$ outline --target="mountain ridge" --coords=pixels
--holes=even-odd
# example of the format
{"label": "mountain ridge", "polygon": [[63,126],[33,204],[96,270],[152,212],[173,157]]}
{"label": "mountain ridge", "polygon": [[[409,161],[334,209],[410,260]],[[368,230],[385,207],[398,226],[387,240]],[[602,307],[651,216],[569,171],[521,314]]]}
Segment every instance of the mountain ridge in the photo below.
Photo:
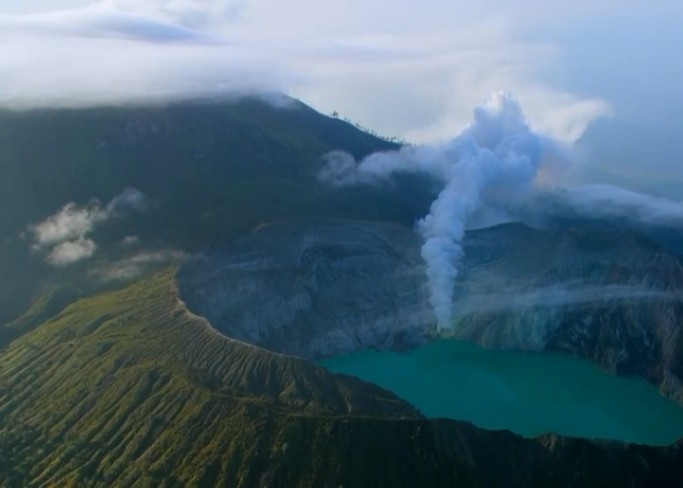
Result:
{"label": "mountain ridge", "polygon": [[[281,335],[261,349],[234,339],[238,321],[228,313],[221,324],[186,300],[196,316],[183,304],[182,273],[170,268],[151,276],[149,270],[120,282],[102,283],[93,271],[137,256],[118,246],[122,238],[136,236],[140,250],[170,249],[189,254],[239,244],[246,234],[257,239],[297,218],[301,223],[321,218],[331,227],[310,241],[305,230],[286,242],[306,244],[284,261],[295,274],[303,262],[313,313],[302,323],[334,331],[336,312],[353,312],[346,324],[352,346],[410,347],[424,338],[423,330],[401,336],[367,334],[375,318],[423,280],[417,235],[409,227],[428,210],[435,189],[429,180],[398,176],[385,185],[333,190],[319,186],[316,176],[327,150],[346,150],[358,158],[370,152],[398,147],[301,106],[289,111],[254,99],[208,104],[0,114],[0,203],[13,210],[0,219],[0,324],[0,404],[0,484],[11,487],[118,486],[354,487],[359,486],[678,486],[683,478],[682,444],[659,448],[548,435],[528,440],[504,431],[486,431],[464,422],[424,418],[415,408],[388,391],[350,377],[333,375],[305,359],[305,340],[282,355],[272,352]],[[99,245],[93,259],[62,268],[49,267],[22,232],[72,201],[79,206],[98,198],[102,205],[129,186],[141,191],[153,203],[147,212],[102,224],[89,235]],[[580,238],[511,227],[467,235],[490,237],[467,252],[465,266],[472,279],[467,286],[486,291],[515,282],[534,292],[534,275],[519,272],[523,263],[552,263],[554,254],[534,252],[533,239],[576,251]],[[534,335],[517,334],[521,315],[507,313],[470,322],[469,336],[491,347],[535,348]],[[604,285],[606,250],[582,261],[575,256],[542,278],[590,278],[596,268],[594,286]],[[598,361],[609,345],[630,348],[607,334],[596,350],[585,350],[571,327],[558,336],[557,348],[577,355],[594,352]],[[607,326],[633,316],[634,303],[618,308],[611,323],[601,308],[586,311]],[[329,286],[365,281],[372,286],[360,286],[342,302]],[[339,221],[366,238],[352,243],[339,238]],[[220,290],[239,304],[237,280]],[[633,320],[614,333],[631,339]],[[21,316],[33,297],[45,296]],[[616,285],[629,273],[613,272]],[[293,279],[283,285],[294,290],[300,282]],[[498,276],[480,272],[495,265]],[[585,242],[602,245],[610,239],[589,240]],[[64,287],[44,296],[56,283]],[[662,323],[661,332],[676,332]],[[675,361],[665,364],[676,374]],[[270,305],[261,300],[253,310]],[[496,323],[503,332],[490,333]]]}
{"label": "mountain ridge", "polygon": [[284,108],[254,97],[228,100],[178,103],[166,105],[62,110],[0,111],[0,206],[13,210],[0,215],[0,281],[0,323],[15,318],[49,288],[76,279],[86,270],[82,263],[60,268],[45,266],[42,255],[31,248],[29,226],[45,220],[70,203],[81,209],[95,200],[104,205],[128,187],[141,192],[147,204],[145,212],[131,212],[96,226],[89,237],[98,245],[90,264],[115,259],[121,252],[117,242],[128,236],[135,235],[146,248],[176,249],[192,253],[228,240],[262,223],[301,217],[369,218],[408,222],[422,214],[429,204],[428,184],[397,180],[393,186],[365,191],[354,189],[331,193],[315,180],[327,152],[341,148],[359,157],[372,152],[393,149],[399,146],[363,132],[344,121],[324,115],[296,100]]}
{"label": "mountain ridge", "polygon": [[278,355],[233,341],[212,330],[208,322],[189,313],[177,298],[171,269],[126,288],[76,302],[45,323],[0,351],[0,481],[5,486],[284,486],[470,486],[572,486],[576,483],[621,487],[625,483],[656,483],[673,486],[683,473],[682,450],[678,447],[659,448],[547,436],[528,440],[507,432],[484,431],[464,422],[426,419],[390,392],[349,377],[334,375],[304,360]]}
{"label": "mountain ridge", "polygon": [[[614,374],[634,374],[645,378],[679,403],[683,402],[681,323],[683,319],[683,260],[676,252],[631,230],[580,228],[542,230],[515,223],[469,232],[463,241],[465,251],[455,292],[455,324],[442,334],[473,341],[487,348],[561,352],[588,359]],[[271,350],[315,358],[351,352],[362,347],[401,349],[418,346],[436,336],[433,313],[428,302],[424,264],[420,257],[421,240],[414,230],[389,224],[327,220],[283,223],[262,227],[243,237],[184,264],[179,273],[180,292],[190,308],[205,317],[226,334]]]}

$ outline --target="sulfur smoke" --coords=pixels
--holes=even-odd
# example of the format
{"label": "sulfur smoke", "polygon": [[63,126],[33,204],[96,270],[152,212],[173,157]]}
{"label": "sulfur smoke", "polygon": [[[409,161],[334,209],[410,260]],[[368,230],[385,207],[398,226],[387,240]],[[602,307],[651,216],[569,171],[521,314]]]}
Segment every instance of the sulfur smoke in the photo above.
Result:
{"label": "sulfur smoke", "polygon": [[528,194],[542,169],[562,160],[563,150],[559,144],[532,131],[519,105],[508,93],[495,93],[488,102],[474,111],[474,120],[462,133],[449,142],[440,146],[405,147],[399,151],[373,154],[358,164],[348,154],[336,152],[329,154],[327,164],[319,176],[322,181],[336,185],[368,183],[381,179],[395,172],[426,172],[443,182],[443,188],[431,206],[429,214],[416,225],[424,240],[420,253],[426,264],[430,299],[440,329],[450,327],[453,315],[453,287],[458,274],[458,265],[463,255],[462,241],[467,227],[474,215],[483,209],[504,209],[508,203]]}

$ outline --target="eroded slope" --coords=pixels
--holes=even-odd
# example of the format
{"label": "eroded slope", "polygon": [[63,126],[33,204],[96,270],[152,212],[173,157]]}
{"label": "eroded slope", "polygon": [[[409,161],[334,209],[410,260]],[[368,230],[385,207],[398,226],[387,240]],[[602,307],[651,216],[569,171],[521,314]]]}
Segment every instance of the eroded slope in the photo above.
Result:
{"label": "eroded slope", "polygon": [[205,317],[226,335],[279,352],[312,358],[344,353],[363,347],[408,347],[423,343],[433,321],[424,285],[424,268],[418,253],[419,237],[409,229],[389,224],[353,222],[309,222],[265,225],[227,247],[210,252],[193,260],[179,271],[180,292],[190,308]]}
{"label": "eroded slope", "polygon": [[306,361],[279,355],[226,338],[213,330],[206,321],[189,313],[178,299],[170,270],[123,290],[81,300],[0,351],[0,485],[5,486],[103,487],[112,486],[244,487],[433,486],[625,486],[675,486],[683,475],[682,449],[661,449],[548,437],[530,441],[506,432],[488,432],[460,422],[424,420],[414,409],[386,391],[351,378],[335,376]]}

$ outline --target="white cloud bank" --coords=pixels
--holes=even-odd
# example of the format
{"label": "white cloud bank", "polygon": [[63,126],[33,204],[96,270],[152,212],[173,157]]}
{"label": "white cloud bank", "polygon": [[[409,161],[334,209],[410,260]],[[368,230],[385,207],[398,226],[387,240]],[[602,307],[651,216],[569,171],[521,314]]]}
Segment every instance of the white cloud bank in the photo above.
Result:
{"label": "white cloud bank", "polygon": [[238,0],[115,0],[104,0],[99,4],[104,7],[154,18],[158,18],[170,23],[175,23],[186,27],[200,29],[219,24],[226,19],[232,19],[239,15],[246,2]]}
{"label": "white cloud bank", "polygon": [[[385,134],[401,136],[415,142],[443,139],[466,125],[469,110],[490,93],[502,89],[514,91],[537,128],[565,140],[574,141],[592,120],[611,112],[606,100],[578,95],[543,82],[547,74],[556,72],[562,52],[553,44],[520,40],[517,32],[523,23],[544,21],[526,1],[516,8],[474,8],[463,1],[446,4],[430,0],[421,6],[403,0],[368,4],[357,0],[341,5],[300,0],[279,4],[258,0],[104,0],[80,8],[27,15],[0,15],[0,106],[16,108],[51,105],[82,106],[262,92],[285,91],[325,111],[335,110]],[[562,1],[560,12],[584,12],[586,6],[570,7]],[[60,1],[51,4],[58,10]]]}

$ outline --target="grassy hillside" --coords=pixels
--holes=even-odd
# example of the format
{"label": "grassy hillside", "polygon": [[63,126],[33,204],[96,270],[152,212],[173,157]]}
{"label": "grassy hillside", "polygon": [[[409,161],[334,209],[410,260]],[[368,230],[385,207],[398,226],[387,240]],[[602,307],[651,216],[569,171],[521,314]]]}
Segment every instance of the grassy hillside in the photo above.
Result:
{"label": "grassy hillside", "polygon": [[629,483],[672,483],[683,475],[680,450],[630,447],[551,437],[528,441],[505,432],[485,432],[463,423],[425,420],[410,406],[388,392],[349,377],[335,376],[308,362],[239,343],[216,333],[204,319],[191,315],[178,299],[171,269],[124,289],[77,301],[0,351],[0,485],[9,487],[208,486],[240,487],[487,486],[623,486]]}
{"label": "grassy hillside", "polygon": [[[170,271],[125,289],[77,302],[9,346],[0,357],[0,403],[3,482],[22,487],[30,480],[38,486],[44,482],[54,486],[80,485],[79,479],[92,477],[109,487],[112,481],[158,471],[185,484],[195,479],[215,457],[234,462],[236,480],[243,476],[240,458],[261,455],[253,441],[266,422],[287,427],[286,415],[343,416],[420,416],[414,409],[387,392],[350,378],[337,377],[301,360],[272,354],[220,336],[202,319],[192,316],[176,298]],[[140,473],[127,472],[126,465],[141,462]]]}

